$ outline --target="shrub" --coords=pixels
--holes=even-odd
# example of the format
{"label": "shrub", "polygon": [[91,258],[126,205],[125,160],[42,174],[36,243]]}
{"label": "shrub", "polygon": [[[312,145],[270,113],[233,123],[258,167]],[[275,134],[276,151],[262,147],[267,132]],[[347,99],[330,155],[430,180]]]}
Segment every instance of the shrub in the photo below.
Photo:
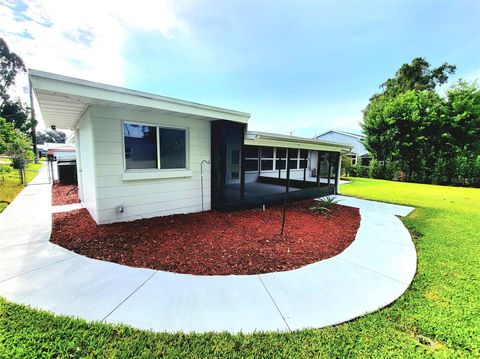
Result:
{"label": "shrub", "polygon": [[345,155],[342,155],[341,166],[343,175],[348,176],[352,176],[353,168],[354,166],[352,165],[351,158]]}
{"label": "shrub", "polygon": [[332,207],[338,203],[338,202],[335,197],[336,196],[328,196],[320,198],[317,202],[319,202],[310,208],[311,211],[325,215],[329,213],[330,212]]}
{"label": "shrub", "polygon": [[368,178],[369,176],[369,166],[356,165],[353,167],[356,167],[356,173],[358,177]]}
{"label": "shrub", "polygon": [[384,177],[383,168],[382,164],[378,161],[374,159],[373,158],[368,169],[369,171],[369,177],[372,178],[379,179],[383,179]]}
{"label": "shrub", "polygon": [[0,174],[10,173],[12,170],[12,169],[11,165],[7,164],[0,164]]}

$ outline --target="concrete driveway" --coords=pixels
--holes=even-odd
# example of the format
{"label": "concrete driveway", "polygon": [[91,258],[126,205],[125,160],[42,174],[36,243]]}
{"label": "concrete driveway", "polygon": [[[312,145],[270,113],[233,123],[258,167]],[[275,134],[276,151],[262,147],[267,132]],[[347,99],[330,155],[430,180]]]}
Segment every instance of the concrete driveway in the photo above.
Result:
{"label": "concrete driveway", "polygon": [[31,184],[25,188],[0,216],[0,295],[13,302],[27,304],[36,308],[91,320],[115,323],[120,322],[134,327],[162,331],[202,332],[213,331],[243,332],[264,331],[286,331],[312,327],[319,328],[347,321],[386,306],[403,294],[413,279],[416,269],[416,252],[409,233],[397,217],[407,215],[414,208],[362,200],[340,196],[341,204],[360,208],[361,222],[355,241],[342,253],[332,258],[291,271],[257,275],[219,276],[197,276],[130,267],[88,258],[74,253],[49,242],[51,227],[51,187],[48,183],[47,173],[44,169]]}

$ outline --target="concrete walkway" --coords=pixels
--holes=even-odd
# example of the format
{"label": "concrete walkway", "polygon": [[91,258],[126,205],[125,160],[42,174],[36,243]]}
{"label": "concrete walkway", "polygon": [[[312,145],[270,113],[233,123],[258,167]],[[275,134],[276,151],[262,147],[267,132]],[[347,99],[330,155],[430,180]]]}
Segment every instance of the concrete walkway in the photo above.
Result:
{"label": "concrete walkway", "polygon": [[210,331],[248,332],[259,331],[285,331],[313,327],[317,328],[343,322],[376,310],[391,303],[407,289],[416,271],[416,253],[410,235],[396,215],[407,215],[413,208],[391,205],[339,196],[343,204],[360,208],[361,224],[355,241],[343,252],[335,257],[291,271],[259,275],[219,276],[197,276],[134,268],[88,258],[71,252],[49,242],[51,227],[51,193],[45,170],[31,183],[0,216],[0,295],[11,301],[54,312],[92,320],[116,323],[121,322],[135,327],[163,331],[203,332]]}

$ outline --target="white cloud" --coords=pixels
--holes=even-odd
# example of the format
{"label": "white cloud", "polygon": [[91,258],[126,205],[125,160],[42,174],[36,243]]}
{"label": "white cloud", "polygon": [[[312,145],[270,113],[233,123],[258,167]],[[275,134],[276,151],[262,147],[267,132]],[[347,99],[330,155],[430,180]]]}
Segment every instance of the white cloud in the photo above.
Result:
{"label": "white cloud", "polygon": [[[53,0],[29,0],[24,2],[8,0],[0,4],[0,34],[7,42],[11,50],[20,55],[28,67],[111,84],[124,85],[125,60],[121,54],[129,29],[136,29],[157,31],[167,38],[171,38],[177,32],[188,33],[187,25],[177,17],[170,1],[137,0],[133,2],[108,0],[57,1]],[[18,80],[17,94],[22,93],[27,83],[25,75]]]}

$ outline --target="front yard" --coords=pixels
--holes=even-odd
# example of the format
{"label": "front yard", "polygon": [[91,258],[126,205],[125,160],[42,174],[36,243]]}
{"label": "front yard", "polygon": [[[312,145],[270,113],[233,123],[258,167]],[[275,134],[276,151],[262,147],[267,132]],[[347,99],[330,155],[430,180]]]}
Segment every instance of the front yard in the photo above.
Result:
{"label": "front yard", "polygon": [[[0,171],[0,213],[5,209],[7,205],[11,202],[24,187],[20,182],[20,178],[19,171],[13,168],[8,172]],[[34,164],[36,163],[28,163],[26,171],[26,181],[29,182],[37,175],[38,170],[42,167],[42,163]],[[7,167],[11,160],[3,160],[0,164]]]}
{"label": "front yard", "polygon": [[163,334],[97,323],[93,324],[80,320],[57,316],[0,300],[0,357],[155,357],[284,357],[421,357],[433,355],[455,357],[480,356],[480,266],[476,265],[480,260],[480,242],[477,237],[480,232],[480,190],[394,182],[366,179],[353,179],[352,183],[341,186],[343,194],[389,202],[411,205],[418,208],[404,222],[414,236],[418,255],[418,272],[409,290],[393,304],[377,312],[345,324],[318,330],[306,330],[290,333],[259,333],[251,335],[209,334],[192,335],[180,334]]}

